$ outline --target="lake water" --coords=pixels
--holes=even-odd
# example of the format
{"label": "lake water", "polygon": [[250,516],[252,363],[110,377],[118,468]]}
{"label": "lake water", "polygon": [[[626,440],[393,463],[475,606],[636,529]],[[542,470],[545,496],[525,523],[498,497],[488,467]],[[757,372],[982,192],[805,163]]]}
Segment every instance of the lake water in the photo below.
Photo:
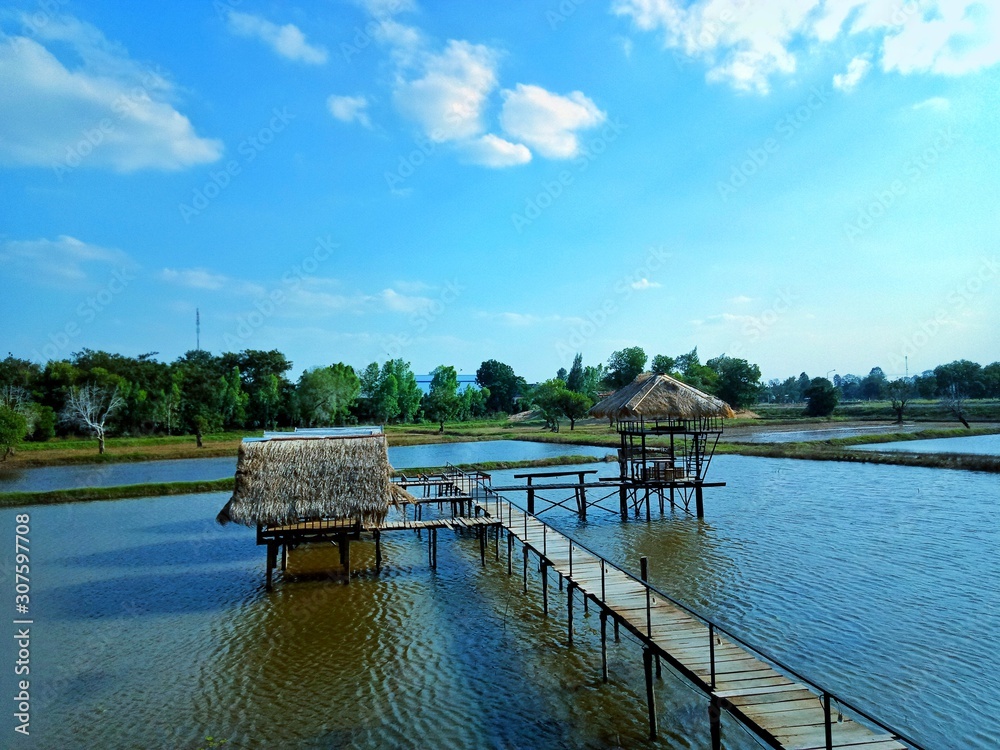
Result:
{"label": "lake water", "polygon": [[944,454],[968,454],[1000,456],[1000,435],[982,435],[977,436],[903,441],[862,446],[856,446],[856,449],[883,452],[939,453]]}
{"label": "lake water", "polygon": [[[48,491],[79,487],[97,487],[181,481],[203,481],[233,477],[237,459],[233,457],[170,460],[128,463],[96,464],[44,467],[0,472],[0,492],[29,491]],[[532,460],[568,455],[604,456],[614,451],[600,447],[510,440],[389,447],[389,462],[398,469],[442,466],[446,461],[455,464],[489,461],[509,461]]]}
{"label": "lake water", "polygon": [[[270,596],[263,589],[264,554],[250,529],[213,523],[226,493],[2,510],[0,529],[12,542],[17,513],[31,515],[33,717],[29,739],[13,735],[9,710],[0,726],[6,748],[202,748],[207,735],[230,740],[227,748],[707,748],[707,702],[667,670],[656,688],[662,739],[648,743],[640,651],[626,636],[610,650],[611,684],[601,684],[597,613],[578,619],[576,645],[567,649],[564,599],[556,595],[550,617],[543,618],[537,574],[526,598],[502,558],[481,569],[475,537],[440,532],[438,571],[426,565],[426,545],[409,532],[385,535],[386,569],[376,577],[371,544],[352,547],[356,577],[348,587],[332,580],[281,581]],[[707,491],[704,522],[678,511],[647,524],[592,509],[587,523],[559,511],[542,516],[633,572],[646,554],[654,583],[733,629],[822,684],[848,697],[932,748],[996,748],[1000,661],[994,634],[1000,632],[1000,526],[990,521],[999,481],[992,475],[928,469],[718,456],[710,474],[730,486]],[[723,714],[724,747],[748,750],[759,746]],[[1,663],[14,664],[13,638],[2,638]],[[2,668],[0,692],[14,696],[11,670]],[[494,484],[511,484],[513,472],[495,472]],[[12,548],[0,561],[11,580]]]}
{"label": "lake water", "polygon": [[834,427],[812,430],[768,431],[757,432],[744,437],[733,437],[733,442],[767,443],[808,442],[888,433],[913,432],[927,428],[920,424],[898,425],[884,425],[860,427],[856,426],[848,427]]}

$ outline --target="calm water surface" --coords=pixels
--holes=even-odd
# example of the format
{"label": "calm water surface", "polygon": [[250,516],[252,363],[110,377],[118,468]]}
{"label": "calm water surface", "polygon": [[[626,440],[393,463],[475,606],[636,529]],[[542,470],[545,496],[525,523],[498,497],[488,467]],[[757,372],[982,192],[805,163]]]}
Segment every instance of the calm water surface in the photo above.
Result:
{"label": "calm water surface", "polygon": [[[264,555],[249,529],[214,524],[224,494],[30,508],[32,551],[32,737],[15,736],[6,717],[1,746],[35,748],[200,748],[206,735],[229,739],[231,748],[596,748],[617,747],[703,748],[709,745],[705,700],[668,672],[657,686],[662,739],[647,742],[640,649],[625,637],[610,652],[611,685],[602,685],[596,613],[579,622],[576,646],[567,649],[564,603],[543,619],[537,577],[527,598],[520,593],[520,577],[507,578],[503,557],[480,568],[476,538],[441,532],[437,573],[427,569],[424,543],[409,533],[386,535],[386,569],[375,577],[371,544],[352,549],[357,576],[348,587],[325,578],[278,583],[272,595],[263,591]],[[647,554],[654,583],[710,614],[812,677],[936,748],[995,748],[1000,697],[1000,663],[995,636],[1000,630],[1000,529],[991,519],[999,483],[993,476],[953,471],[719,456],[711,472],[730,486],[706,492],[707,518],[703,523],[681,512],[622,525],[614,514],[593,511],[586,524],[569,515],[545,514],[580,540],[634,570]],[[726,748],[756,748],[756,743],[727,718],[723,728]],[[12,539],[17,511],[0,510],[0,529]],[[0,689],[13,696],[10,669],[1,669]],[[13,664],[12,638],[4,638],[0,658]],[[324,551],[301,554],[301,564],[317,564]],[[511,483],[510,472],[496,472],[494,483]],[[10,579],[11,553],[1,560]]]}
{"label": "calm water surface", "polygon": [[978,436],[932,439],[895,442],[864,446],[857,446],[857,450],[865,450],[885,452],[944,453],[987,455],[1000,456],[1000,435],[983,435]]}
{"label": "calm water surface", "polygon": [[[170,460],[129,463],[44,467],[0,472],[0,492],[25,491],[48,491],[79,487],[96,487],[180,481],[203,481],[233,477],[237,458],[233,457]],[[389,459],[394,468],[410,468],[440,466],[447,462],[456,464],[489,461],[532,460],[564,455],[583,455],[601,457],[609,453],[609,449],[590,446],[541,443],[526,441],[486,441],[475,442],[389,447]]]}

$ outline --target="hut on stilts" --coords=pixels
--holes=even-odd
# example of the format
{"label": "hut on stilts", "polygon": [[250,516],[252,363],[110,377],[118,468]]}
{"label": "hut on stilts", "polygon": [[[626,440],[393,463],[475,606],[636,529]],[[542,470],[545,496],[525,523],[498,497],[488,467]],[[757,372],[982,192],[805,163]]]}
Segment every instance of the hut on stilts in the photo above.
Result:
{"label": "hut on stilts", "polygon": [[363,532],[372,531],[376,544],[376,564],[381,565],[380,527],[392,505],[414,500],[405,490],[391,481],[392,470],[388,458],[386,438],[380,427],[298,431],[294,433],[265,433],[264,438],[246,438],[240,446],[233,495],[217,516],[219,524],[233,522],[257,528],[257,544],[267,546],[267,589],[271,588],[272,572],[277,565],[280,549],[282,570],[286,569],[289,550],[299,545],[314,542],[329,542],[338,546],[342,566],[350,577],[350,543],[361,538]]}
{"label": "hut on stilts", "polygon": [[666,491],[672,508],[678,500],[688,507],[693,495],[698,517],[704,517],[703,488],[707,486],[724,486],[723,482],[707,483],[706,477],[716,446],[724,428],[724,419],[735,416],[730,406],[720,399],[669,376],[647,372],[641,374],[631,383],[608,396],[590,409],[590,415],[616,422],[619,434],[620,497],[622,513],[626,514],[628,498],[632,499],[637,510],[644,500],[648,516],[650,493],[656,493],[662,509]]}

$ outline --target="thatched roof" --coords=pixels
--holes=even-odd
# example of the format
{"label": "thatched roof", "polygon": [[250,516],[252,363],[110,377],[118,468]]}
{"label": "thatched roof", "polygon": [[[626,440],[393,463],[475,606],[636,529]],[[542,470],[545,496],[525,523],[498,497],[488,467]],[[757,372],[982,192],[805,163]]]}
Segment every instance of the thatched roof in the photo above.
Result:
{"label": "thatched roof", "polygon": [[610,395],[591,408],[588,414],[597,417],[621,420],[648,419],[672,419],[689,420],[718,417],[732,418],[736,415],[726,402],[669,376],[647,372],[639,375],[633,382]]}
{"label": "thatched roof", "polygon": [[384,520],[390,505],[400,499],[404,491],[392,484],[385,436],[381,433],[358,435],[316,436],[300,433],[246,440],[240,446],[233,496],[216,518],[222,524],[232,521],[246,525],[294,523],[300,519],[360,519],[366,523],[378,523]]}

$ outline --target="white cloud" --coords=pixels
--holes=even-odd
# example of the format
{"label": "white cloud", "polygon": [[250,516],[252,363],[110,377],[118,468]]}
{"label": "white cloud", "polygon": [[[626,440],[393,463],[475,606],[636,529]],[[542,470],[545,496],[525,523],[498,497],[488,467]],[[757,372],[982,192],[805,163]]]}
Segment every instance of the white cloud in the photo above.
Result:
{"label": "white cloud", "polygon": [[698,0],[684,5],[680,0],[615,0],[613,12],[630,18],[637,29],[661,34],[664,45],[708,64],[707,79],[726,82],[738,89],[766,94],[775,75],[795,73],[798,54],[810,54],[816,45],[831,43],[843,35],[863,37],[868,43],[873,37],[881,43],[880,67],[887,72],[957,75],[973,72],[1000,62],[1000,6],[980,0],[924,0],[918,3],[887,0],[781,0],[735,4],[728,0]]}
{"label": "white cloud", "polygon": [[395,101],[401,112],[421,125],[425,133],[435,142],[455,141],[471,138],[483,132],[482,114],[489,94],[496,86],[496,52],[483,45],[474,45],[464,41],[450,40],[442,53],[426,55],[423,61],[423,76],[412,80],[400,80],[395,92]]}
{"label": "white cloud", "polygon": [[430,298],[419,296],[402,294],[391,288],[387,288],[380,293],[379,299],[384,308],[390,311],[410,314],[423,311],[430,307],[433,302]]}
{"label": "white cloud", "polygon": [[278,25],[259,16],[247,13],[231,10],[227,17],[229,30],[235,35],[246,38],[256,38],[270,47],[279,55],[292,61],[315,65],[325,64],[328,56],[325,48],[309,44],[301,30],[293,24]]}
{"label": "white cloud", "polygon": [[652,282],[647,278],[642,278],[635,281],[630,284],[631,288],[637,290],[644,290],[661,287],[663,285],[658,282]]}
{"label": "white cloud", "polygon": [[45,166],[67,171],[76,167],[109,168],[122,172],[149,169],[175,170],[215,161],[223,155],[221,141],[199,137],[189,121],[171,102],[177,92],[161,71],[148,70],[130,59],[126,50],[108,41],[97,28],[68,17],[55,17],[38,29],[37,39],[0,33],[0,112],[0,164],[7,166]]}
{"label": "white cloud", "polygon": [[134,267],[134,263],[125,252],[87,243],[68,235],[60,235],[56,239],[20,240],[8,240],[0,244],[0,266],[24,280],[41,281],[54,286],[73,286],[92,280],[91,275],[96,272],[105,273],[110,269]]}
{"label": "white cloud", "polygon": [[840,74],[833,75],[833,86],[838,89],[847,93],[853,90],[869,71],[871,67],[870,61],[864,56],[859,56],[852,59],[848,65],[846,73]]}
{"label": "white cloud", "polygon": [[331,95],[327,101],[327,107],[334,118],[346,123],[357,122],[365,127],[371,127],[370,119],[366,111],[369,103],[365,96],[345,96]]}
{"label": "white cloud", "polygon": [[519,165],[529,162],[532,157],[530,150],[522,144],[516,144],[492,134],[487,134],[462,144],[462,150],[468,163],[495,168],[500,168]]}
{"label": "white cloud", "polygon": [[739,295],[730,299],[729,302],[732,304],[747,304],[753,302],[753,298],[745,295]]}
{"label": "white cloud", "polygon": [[504,102],[500,119],[501,125],[506,133],[536,149],[541,155],[556,159],[572,158],[580,152],[577,131],[596,126],[606,120],[606,115],[587,97],[579,91],[575,91],[566,96],[555,94],[535,85],[518,84],[514,90],[502,91]]}
{"label": "white cloud", "polygon": [[949,110],[951,105],[950,100],[943,97],[932,97],[912,105],[913,110],[918,110],[928,109],[939,112],[943,112]]}

